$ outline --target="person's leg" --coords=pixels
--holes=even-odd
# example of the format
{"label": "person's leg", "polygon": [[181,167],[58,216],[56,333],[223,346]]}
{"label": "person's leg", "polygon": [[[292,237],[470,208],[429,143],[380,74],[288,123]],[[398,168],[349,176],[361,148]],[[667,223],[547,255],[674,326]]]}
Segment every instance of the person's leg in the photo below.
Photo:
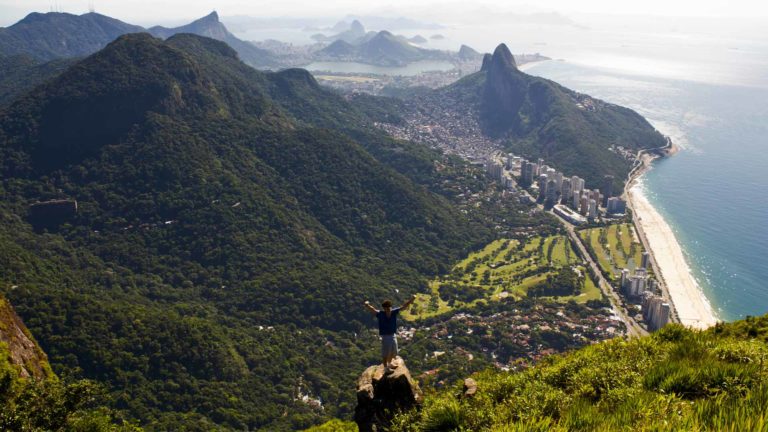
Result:
{"label": "person's leg", "polygon": [[396,340],[393,335],[383,335],[382,338],[382,351],[383,363],[385,367],[389,367],[391,362],[395,356],[397,351]]}
{"label": "person's leg", "polygon": [[382,344],[381,351],[382,359],[382,363],[385,368],[386,366],[387,368],[389,359],[388,360],[389,354],[389,342],[387,337],[385,336],[381,336]]}
{"label": "person's leg", "polygon": [[398,347],[397,340],[395,336],[392,336],[389,345],[389,347],[387,355],[387,361],[386,365],[388,366],[392,366],[392,362],[396,357],[398,353]]}

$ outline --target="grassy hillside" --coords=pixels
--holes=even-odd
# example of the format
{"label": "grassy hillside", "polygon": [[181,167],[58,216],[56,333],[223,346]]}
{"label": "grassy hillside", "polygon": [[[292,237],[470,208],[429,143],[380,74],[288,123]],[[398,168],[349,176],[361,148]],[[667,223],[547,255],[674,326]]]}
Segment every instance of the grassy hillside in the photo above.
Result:
{"label": "grassy hillside", "polygon": [[426,404],[421,411],[402,414],[396,420],[394,430],[405,431],[605,431],[640,430],[731,431],[763,431],[768,429],[768,371],[765,361],[768,356],[768,316],[715,326],[706,332],[691,331],[677,325],[670,325],[649,337],[629,340],[615,339],[563,355],[549,357],[532,368],[516,373],[489,371],[477,374],[478,395],[470,399],[458,399],[460,387],[454,387],[426,396]]}

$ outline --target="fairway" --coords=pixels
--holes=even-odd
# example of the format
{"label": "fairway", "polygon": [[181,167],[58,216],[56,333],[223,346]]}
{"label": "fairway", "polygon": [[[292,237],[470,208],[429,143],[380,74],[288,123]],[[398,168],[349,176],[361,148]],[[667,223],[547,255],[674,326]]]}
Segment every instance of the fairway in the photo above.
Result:
{"label": "fairway", "polygon": [[579,286],[574,289],[574,295],[566,295],[548,298],[564,302],[571,300],[581,303],[602,299],[602,294],[587,274],[581,260],[566,236],[558,235],[547,237],[536,237],[525,240],[501,239],[490,243],[480,250],[471,254],[454,266],[449,274],[440,277],[430,282],[430,294],[419,294],[411,310],[404,312],[404,316],[410,319],[427,317],[442,314],[460,306],[476,304],[481,301],[495,301],[511,297],[517,299],[526,297],[530,289],[547,283],[548,279],[563,269],[571,268],[581,275]]}
{"label": "fairway", "polygon": [[603,272],[612,280],[616,280],[620,275],[622,269],[626,268],[633,272],[640,265],[643,249],[642,245],[638,241],[632,224],[616,224],[603,227],[583,230],[579,232],[580,236],[589,247],[590,252],[597,261]]}

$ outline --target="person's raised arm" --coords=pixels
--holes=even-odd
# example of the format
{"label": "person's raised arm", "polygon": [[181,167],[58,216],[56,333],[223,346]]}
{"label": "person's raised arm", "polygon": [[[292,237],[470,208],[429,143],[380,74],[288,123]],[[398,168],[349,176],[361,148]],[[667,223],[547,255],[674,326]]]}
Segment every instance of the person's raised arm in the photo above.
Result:
{"label": "person's raised arm", "polygon": [[406,301],[403,305],[401,305],[399,309],[401,310],[405,310],[406,309],[415,301],[416,297],[415,295],[412,295],[410,299]]}
{"label": "person's raised arm", "polygon": [[371,313],[372,315],[376,315],[378,312],[378,310],[370,304],[370,302],[366,300],[364,303],[363,303],[367,310],[368,309]]}

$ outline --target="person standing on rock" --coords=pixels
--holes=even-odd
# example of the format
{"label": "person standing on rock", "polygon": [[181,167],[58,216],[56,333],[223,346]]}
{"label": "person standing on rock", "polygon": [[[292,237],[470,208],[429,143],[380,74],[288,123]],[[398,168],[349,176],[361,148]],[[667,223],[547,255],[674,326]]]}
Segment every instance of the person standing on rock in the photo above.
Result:
{"label": "person standing on rock", "polygon": [[415,294],[411,298],[398,308],[392,308],[392,302],[386,299],[382,304],[382,310],[377,310],[369,301],[365,301],[364,305],[378,320],[379,331],[382,341],[382,362],[385,367],[391,369],[395,367],[391,362],[398,356],[398,348],[396,336],[397,326],[397,317],[400,311],[407,309],[415,300]]}

